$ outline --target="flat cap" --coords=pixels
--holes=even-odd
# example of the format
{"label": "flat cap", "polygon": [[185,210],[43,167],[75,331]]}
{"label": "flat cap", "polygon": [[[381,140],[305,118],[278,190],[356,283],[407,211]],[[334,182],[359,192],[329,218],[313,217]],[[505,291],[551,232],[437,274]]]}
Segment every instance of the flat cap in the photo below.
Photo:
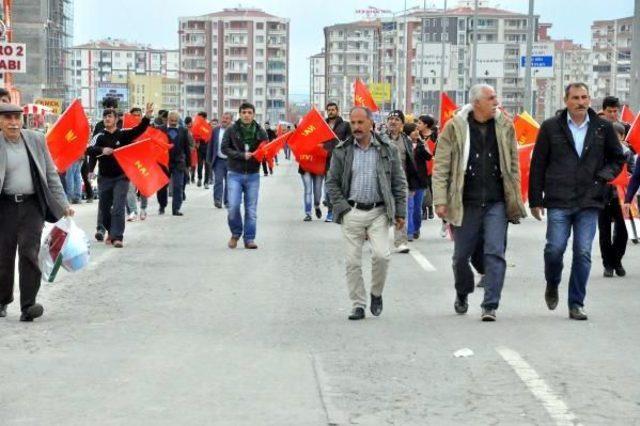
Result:
{"label": "flat cap", "polygon": [[23,113],[23,109],[19,106],[13,104],[5,103],[0,103],[0,114],[8,114]]}

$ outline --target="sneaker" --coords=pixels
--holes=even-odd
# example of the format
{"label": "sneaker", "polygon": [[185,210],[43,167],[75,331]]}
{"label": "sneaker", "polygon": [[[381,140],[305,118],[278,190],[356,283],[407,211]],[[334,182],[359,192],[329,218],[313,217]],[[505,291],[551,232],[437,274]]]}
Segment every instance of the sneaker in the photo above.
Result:
{"label": "sneaker", "polygon": [[487,309],[483,308],[482,310],[481,319],[484,322],[492,322],[496,321],[496,310],[494,309]]}
{"label": "sneaker", "polygon": [[140,220],[144,221],[146,219],[147,215],[146,209],[142,209],[140,213]]}
{"label": "sneaker", "polygon": [[316,207],[315,208],[315,214],[318,220],[319,219],[322,217],[322,212],[319,206],[318,206]]}
{"label": "sneaker", "polygon": [[133,212],[127,217],[127,221],[129,222],[132,222],[137,221],[138,218],[136,213],[134,212]]}
{"label": "sneaker", "polygon": [[307,222],[312,221],[312,218],[310,214],[306,214],[303,220],[303,221]]}
{"label": "sneaker", "polygon": [[333,214],[330,210],[327,214],[326,219],[325,217],[325,222],[333,222]]}
{"label": "sneaker", "polygon": [[455,302],[454,303],[454,308],[456,313],[461,314],[466,314],[468,310],[468,298],[466,294],[463,294],[457,293]]}
{"label": "sneaker", "polygon": [[405,244],[401,244],[396,248],[396,252],[399,253],[406,254],[410,252],[410,248],[406,245]]}

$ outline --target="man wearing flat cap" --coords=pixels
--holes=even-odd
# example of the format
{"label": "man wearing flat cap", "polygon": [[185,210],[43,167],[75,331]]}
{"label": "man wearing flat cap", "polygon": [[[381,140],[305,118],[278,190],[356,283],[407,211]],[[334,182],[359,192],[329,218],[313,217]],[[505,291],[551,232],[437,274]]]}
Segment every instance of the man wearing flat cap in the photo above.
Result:
{"label": "man wearing flat cap", "polygon": [[32,321],[43,314],[44,308],[35,301],[40,286],[41,274],[38,263],[41,236],[45,221],[54,222],[65,216],[71,216],[75,213],[69,206],[60,179],[46,145],[43,134],[34,131],[22,129],[22,109],[18,106],[10,104],[0,104],[0,195],[0,317],[6,317],[7,305],[13,301],[14,274],[16,250],[19,257],[19,277],[21,312],[20,321]]}

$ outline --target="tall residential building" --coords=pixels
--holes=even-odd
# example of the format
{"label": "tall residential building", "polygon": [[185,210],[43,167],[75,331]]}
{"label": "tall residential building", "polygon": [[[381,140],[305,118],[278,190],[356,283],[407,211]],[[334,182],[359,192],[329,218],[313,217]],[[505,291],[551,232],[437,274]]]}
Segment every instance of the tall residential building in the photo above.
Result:
{"label": "tall residential building", "polygon": [[603,98],[609,94],[618,97],[622,103],[630,102],[631,66],[631,49],[633,22],[633,16],[621,19],[596,21],[591,26],[593,58],[593,65],[592,69],[593,81],[592,97],[594,106],[600,104]]}
{"label": "tall residential building", "polygon": [[158,108],[169,110],[179,110],[180,106],[180,83],[178,79],[157,75],[138,75],[130,73],[127,81],[129,97],[129,107],[137,106],[143,108],[148,103],[153,103]]}
{"label": "tall residential building", "polygon": [[[472,76],[473,7],[469,7],[469,1],[462,1],[457,7],[443,11],[439,9],[414,10],[405,15],[385,17],[371,21],[362,21],[325,27],[326,77],[327,101],[339,101],[347,106],[352,104],[352,84],[357,76],[366,82],[385,83],[391,85],[392,99],[382,105],[382,111],[396,107],[409,112],[436,114],[438,110],[442,54],[442,44],[444,40],[444,89],[459,104],[465,103]],[[528,34],[528,15],[489,7],[481,0],[478,15],[478,67],[477,74],[478,82],[485,82],[495,87],[506,109],[513,112],[523,108],[524,86],[520,64]],[[533,26],[537,28],[539,16],[535,16]]]}
{"label": "tall residential building", "polygon": [[83,105],[91,116],[98,117],[101,110],[100,104],[105,96],[112,94],[117,95],[122,102],[121,108],[127,108],[131,106],[140,106],[130,100],[127,76],[155,76],[176,79],[178,75],[178,51],[152,48],[148,46],[114,39],[92,41],[72,48],[72,71],[74,77],[71,82],[71,88],[76,97],[80,98]]}
{"label": "tall residential building", "polygon": [[205,15],[179,18],[180,76],[183,86],[182,98],[183,108],[186,114],[193,115],[200,111],[206,111],[210,117],[218,117],[224,112],[232,112],[236,116],[241,103],[247,101],[255,105],[257,122],[285,120],[288,107],[289,57],[289,20],[268,14],[258,9],[233,8]]}
{"label": "tall residential building", "polygon": [[71,98],[69,89],[71,76],[70,63],[70,52],[73,36],[73,0],[19,0],[12,3],[12,24],[13,30],[12,41],[18,43],[26,43],[27,58],[26,67],[26,73],[13,73],[14,85],[21,91],[21,103],[30,103],[36,98],[51,98],[61,100],[68,104]]}
{"label": "tall residential building", "polygon": [[320,112],[324,112],[326,103],[325,88],[325,55],[324,50],[320,53],[314,55],[309,58],[310,62],[310,96],[309,98],[312,105],[316,107]]}

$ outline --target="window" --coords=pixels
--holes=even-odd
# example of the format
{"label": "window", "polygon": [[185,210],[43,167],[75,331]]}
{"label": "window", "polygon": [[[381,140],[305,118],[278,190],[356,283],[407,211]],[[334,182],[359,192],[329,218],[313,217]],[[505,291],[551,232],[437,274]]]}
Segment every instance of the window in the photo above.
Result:
{"label": "window", "polygon": [[264,23],[259,22],[259,23],[256,24],[256,28],[259,30],[263,30],[264,28]]}

